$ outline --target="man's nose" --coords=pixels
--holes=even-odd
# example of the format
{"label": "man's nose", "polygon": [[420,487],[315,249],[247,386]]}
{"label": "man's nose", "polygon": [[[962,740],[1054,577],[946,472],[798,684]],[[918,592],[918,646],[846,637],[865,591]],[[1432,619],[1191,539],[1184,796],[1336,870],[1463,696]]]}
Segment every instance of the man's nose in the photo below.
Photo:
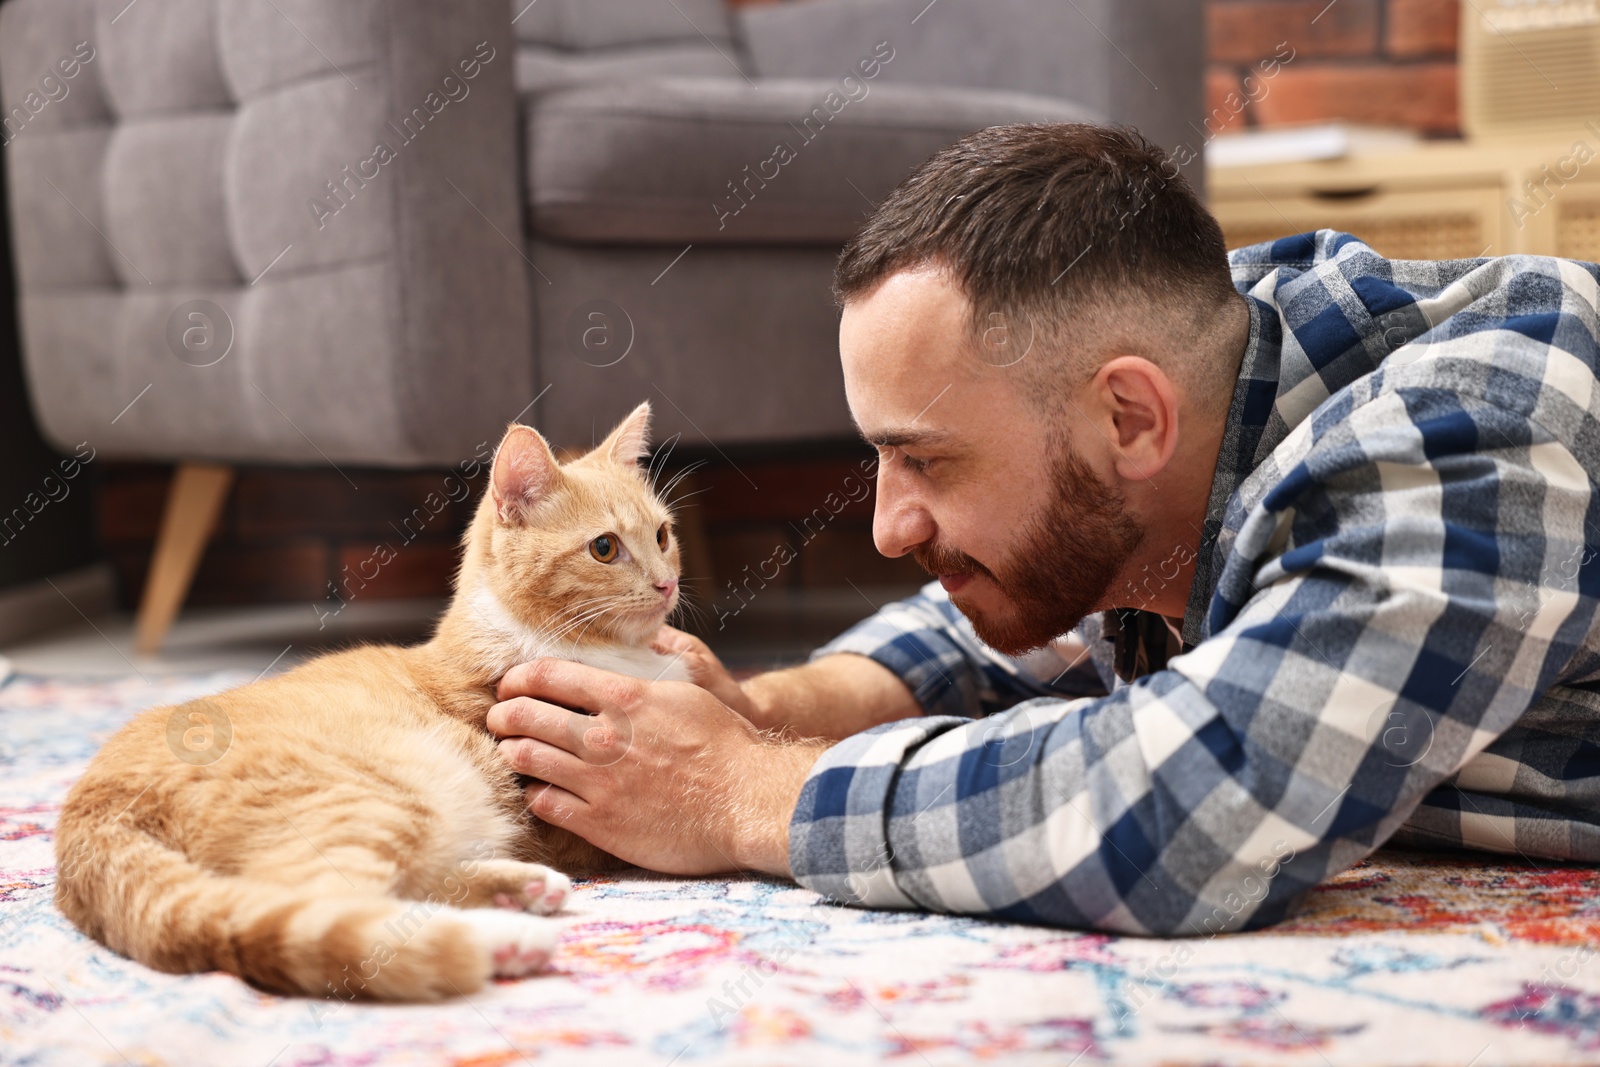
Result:
{"label": "man's nose", "polygon": [[888,473],[881,466],[877,480],[873,527],[874,542],[879,552],[886,557],[898,557],[906,554],[915,547],[932,539],[935,531],[935,524],[931,516],[914,493],[908,492],[896,475]]}

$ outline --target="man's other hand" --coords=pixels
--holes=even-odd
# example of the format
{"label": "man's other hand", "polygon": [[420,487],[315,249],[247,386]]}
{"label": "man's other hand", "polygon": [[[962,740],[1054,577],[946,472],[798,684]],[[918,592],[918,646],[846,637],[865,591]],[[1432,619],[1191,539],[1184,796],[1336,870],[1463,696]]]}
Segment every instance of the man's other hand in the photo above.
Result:
{"label": "man's other hand", "polygon": [[652,645],[653,650],[668,656],[680,656],[689,671],[691,681],[715,695],[720,701],[747,719],[754,721],[754,708],[749,696],[703,640],[673,627],[662,625]]}

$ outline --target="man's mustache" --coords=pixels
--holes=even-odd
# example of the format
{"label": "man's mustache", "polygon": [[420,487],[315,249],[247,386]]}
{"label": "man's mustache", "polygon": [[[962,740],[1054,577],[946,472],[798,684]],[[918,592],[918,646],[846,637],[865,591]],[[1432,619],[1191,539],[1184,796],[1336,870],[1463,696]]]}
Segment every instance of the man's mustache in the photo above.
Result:
{"label": "man's mustache", "polygon": [[981,563],[959,550],[939,544],[924,544],[911,549],[914,561],[931,575],[978,574],[993,578],[993,574]]}

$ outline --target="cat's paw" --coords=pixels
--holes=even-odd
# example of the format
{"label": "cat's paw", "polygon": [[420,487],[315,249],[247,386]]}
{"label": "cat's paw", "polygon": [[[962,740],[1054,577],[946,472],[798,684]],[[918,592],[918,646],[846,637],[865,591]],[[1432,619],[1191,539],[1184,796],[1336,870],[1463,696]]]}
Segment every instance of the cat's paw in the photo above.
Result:
{"label": "cat's paw", "polygon": [[496,907],[517,911],[524,911],[542,915],[559,911],[570,895],[571,883],[567,876],[544,866],[528,863],[513,863],[506,861],[504,867],[491,872],[497,884],[491,899]]}
{"label": "cat's paw", "polygon": [[554,921],[518,912],[486,909],[462,912],[459,917],[471,927],[490,956],[492,975],[503,978],[519,978],[545,970],[559,940],[560,926]]}

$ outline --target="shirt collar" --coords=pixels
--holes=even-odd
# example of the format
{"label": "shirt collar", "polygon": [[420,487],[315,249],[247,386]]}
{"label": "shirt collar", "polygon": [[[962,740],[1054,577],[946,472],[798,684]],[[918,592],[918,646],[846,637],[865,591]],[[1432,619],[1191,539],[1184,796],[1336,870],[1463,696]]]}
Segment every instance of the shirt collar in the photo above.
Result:
{"label": "shirt collar", "polygon": [[[1286,437],[1336,391],[1378,368],[1391,349],[1376,342],[1383,337],[1374,309],[1393,309],[1415,298],[1389,279],[1388,262],[1355,237],[1323,230],[1233,254],[1236,276],[1250,275],[1244,295],[1250,316],[1249,331],[1220,447],[1197,554],[1195,574],[1182,621],[1181,640],[1170,640],[1166,625],[1136,617],[1154,613],[1124,609],[1105,613],[1104,633],[1115,642],[1117,674],[1129,681],[1122,669],[1162,670],[1168,658],[1204,640],[1209,607],[1233,540],[1228,511],[1242,483]],[[1135,639],[1143,648],[1124,647]]]}
{"label": "shirt collar", "polygon": [[1276,317],[1264,316],[1255,297],[1245,296],[1250,319],[1247,338],[1219,452],[1197,553],[1195,573],[1180,633],[1174,634],[1171,625],[1158,613],[1134,609],[1115,609],[1102,612],[1101,635],[1113,645],[1112,664],[1117,676],[1127,682],[1164,667],[1168,659],[1201,641],[1203,624],[1222,562],[1215,551],[1226,507],[1243,478],[1255,467],[1254,459],[1277,397],[1280,344]]}
{"label": "shirt collar", "polygon": [[1184,615],[1181,634],[1184,647],[1192,647],[1202,639],[1203,625],[1223,561],[1222,554],[1216,551],[1226,509],[1241,481],[1254,469],[1271,425],[1276,422],[1279,428],[1268,448],[1269,452],[1289,432],[1282,419],[1272,419],[1278,397],[1282,336],[1276,315],[1269,320],[1254,297],[1245,296],[1250,318],[1247,340],[1225,426],[1198,546],[1194,578]]}

